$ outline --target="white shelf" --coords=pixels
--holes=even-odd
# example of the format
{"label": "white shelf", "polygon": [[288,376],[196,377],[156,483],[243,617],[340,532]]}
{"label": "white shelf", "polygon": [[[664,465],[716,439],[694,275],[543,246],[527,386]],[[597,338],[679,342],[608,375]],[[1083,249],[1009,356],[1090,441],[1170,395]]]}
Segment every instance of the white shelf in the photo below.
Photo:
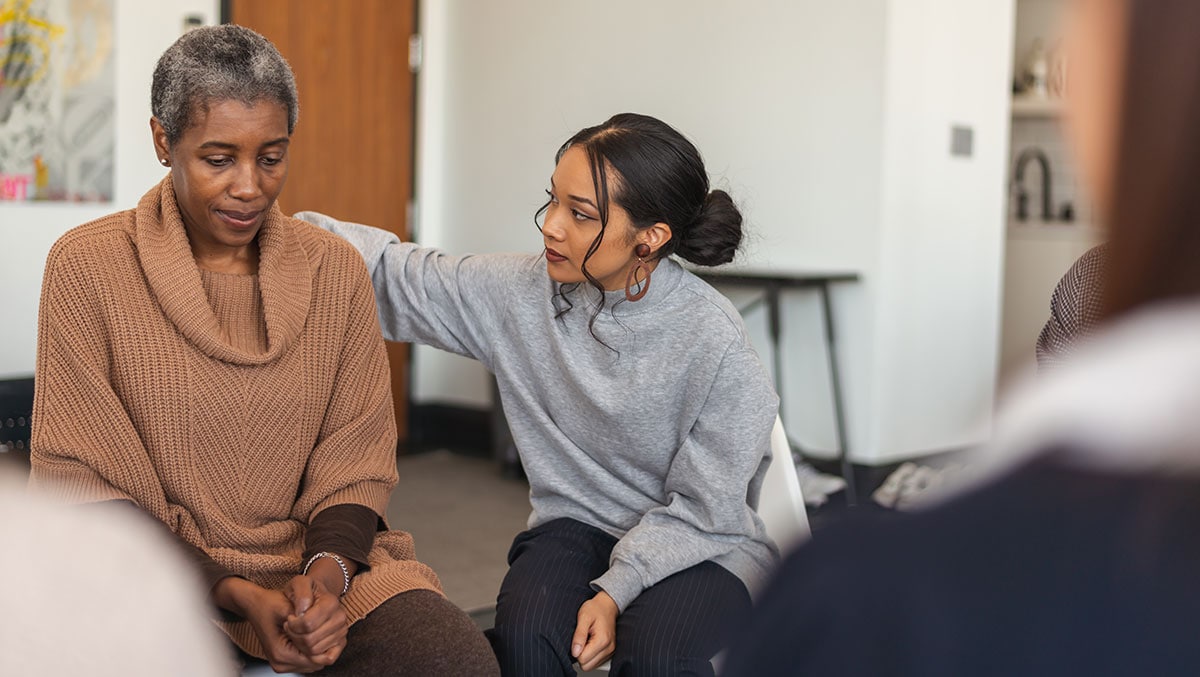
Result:
{"label": "white shelf", "polygon": [[1018,96],[1012,99],[1011,111],[1014,118],[1051,118],[1060,116],[1064,111],[1063,99],[1057,98]]}

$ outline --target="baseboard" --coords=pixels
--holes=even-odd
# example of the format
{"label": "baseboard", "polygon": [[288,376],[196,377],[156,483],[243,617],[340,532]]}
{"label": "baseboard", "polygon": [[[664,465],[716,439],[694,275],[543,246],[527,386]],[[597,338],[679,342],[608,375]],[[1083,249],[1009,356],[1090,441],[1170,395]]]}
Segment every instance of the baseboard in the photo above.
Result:
{"label": "baseboard", "polygon": [[[858,497],[860,502],[867,498],[896,470],[905,463],[911,462],[926,465],[939,466],[952,461],[964,453],[966,449],[933,451],[877,465],[851,463]],[[805,457],[806,461],[823,473],[842,476],[840,462],[835,459]]]}
{"label": "baseboard", "polygon": [[[910,462],[937,467],[953,461],[964,453],[965,449],[931,452],[878,465],[851,463],[858,501],[853,509],[848,506],[845,492],[838,492],[830,496],[828,502],[818,508],[808,508],[809,521],[814,534],[821,532],[833,525],[852,519],[860,523],[870,521],[884,521],[896,519],[901,513],[893,509],[882,507],[873,500],[872,495],[902,464]],[[821,472],[841,476],[841,469],[838,461],[830,459],[810,459],[805,459]]]}
{"label": "baseboard", "polygon": [[34,396],[34,378],[0,379],[0,452],[9,457],[16,457],[28,464],[28,446],[31,428],[31,418]]}
{"label": "baseboard", "polygon": [[439,449],[449,449],[455,452],[474,456],[489,457],[494,456],[493,427],[493,413],[491,409],[433,403],[411,404],[409,412],[409,439],[400,450],[401,454],[419,453]]}

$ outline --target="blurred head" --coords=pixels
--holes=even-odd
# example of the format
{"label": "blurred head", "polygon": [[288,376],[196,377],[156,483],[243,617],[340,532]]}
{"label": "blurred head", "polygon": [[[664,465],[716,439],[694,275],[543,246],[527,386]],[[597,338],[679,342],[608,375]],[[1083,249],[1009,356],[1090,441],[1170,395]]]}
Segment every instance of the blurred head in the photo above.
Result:
{"label": "blurred head", "polygon": [[170,166],[176,198],[195,253],[251,247],[265,216],[283,188],[287,173],[287,147],[299,113],[295,79],[286,61],[269,41],[255,32],[235,24],[200,28],[182,35],[160,58],[154,72],[151,95],[153,140],[159,159]]}
{"label": "blurred head", "polygon": [[1200,294],[1200,189],[1200,64],[1195,28],[1200,25],[1200,4],[1191,0],[1077,0],[1073,1],[1070,67],[1071,133],[1083,175],[1109,233],[1109,260],[1105,311],[1111,318],[1151,303]]}
{"label": "blurred head", "polygon": [[698,265],[714,266],[731,261],[742,238],[741,215],[725,191],[711,191],[704,164],[695,146],[672,127],[652,117],[625,112],[597,126],[585,128],[570,138],[558,151],[547,204],[539,211],[550,276],[560,283],[577,283],[585,281],[602,290],[623,289],[628,271],[636,263],[635,246],[644,243],[650,247],[650,262],[674,254]]}

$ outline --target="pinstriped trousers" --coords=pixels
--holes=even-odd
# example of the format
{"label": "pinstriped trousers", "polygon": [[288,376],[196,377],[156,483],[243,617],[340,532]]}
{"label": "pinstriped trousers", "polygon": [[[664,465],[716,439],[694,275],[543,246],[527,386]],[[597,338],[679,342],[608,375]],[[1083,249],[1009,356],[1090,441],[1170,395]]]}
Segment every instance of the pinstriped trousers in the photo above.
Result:
{"label": "pinstriped trousers", "polygon": [[[498,594],[496,624],[488,635],[505,676],[536,677],[558,675],[576,675],[569,649],[579,607],[596,594],[588,584],[607,570],[610,554],[617,540],[601,530],[573,519],[558,519],[517,535],[507,557],[510,567]],[[740,579],[716,563],[704,562],[669,577],[642,592],[618,618],[611,674],[615,677],[651,675],[714,675],[710,659],[722,649],[729,633],[748,618],[752,599]]]}

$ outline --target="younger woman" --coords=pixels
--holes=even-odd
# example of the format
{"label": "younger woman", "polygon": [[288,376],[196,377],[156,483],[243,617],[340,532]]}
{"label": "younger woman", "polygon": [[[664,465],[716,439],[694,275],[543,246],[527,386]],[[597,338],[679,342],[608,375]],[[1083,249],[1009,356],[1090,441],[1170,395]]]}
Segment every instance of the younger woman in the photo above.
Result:
{"label": "younger woman", "polygon": [[424,343],[478,359],[496,375],[503,405],[530,484],[530,530],[518,535],[509,554],[510,569],[499,591],[496,625],[490,636],[505,675],[574,675],[573,661],[589,670],[612,656],[614,674],[713,674],[709,661],[719,651],[725,632],[749,611],[751,590],[773,566],[778,555],[755,511],[779,402],[735,311],[725,298],[670,257],[710,266],[730,262],[741,240],[741,216],[726,192],[711,190],[697,148],[669,125],[645,115],[623,114],[573,135],[559,150],[542,212],[543,255],[452,256],[399,241],[388,233],[311,214],[298,215],[349,239],[362,253],[372,276],[386,338]]}

